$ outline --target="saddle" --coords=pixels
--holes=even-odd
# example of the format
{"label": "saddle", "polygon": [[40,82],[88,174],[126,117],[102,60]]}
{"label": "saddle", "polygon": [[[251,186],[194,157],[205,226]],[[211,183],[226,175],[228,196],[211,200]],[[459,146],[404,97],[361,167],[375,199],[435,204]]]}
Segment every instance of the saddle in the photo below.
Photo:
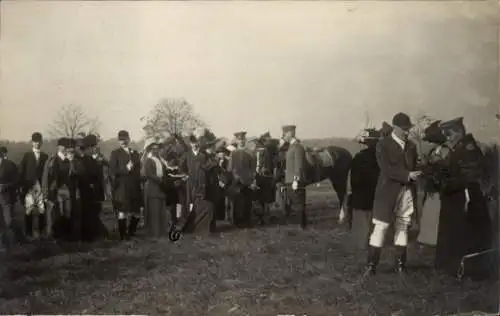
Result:
{"label": "saddle", "polygon": [[325,168],[332,167],[334,164],[334,158],[327,149],[323,148],[306,148],[306,158],[308,165],[308,172],[310,176],[309,178],[315,183],[322,180],[322,170]]}

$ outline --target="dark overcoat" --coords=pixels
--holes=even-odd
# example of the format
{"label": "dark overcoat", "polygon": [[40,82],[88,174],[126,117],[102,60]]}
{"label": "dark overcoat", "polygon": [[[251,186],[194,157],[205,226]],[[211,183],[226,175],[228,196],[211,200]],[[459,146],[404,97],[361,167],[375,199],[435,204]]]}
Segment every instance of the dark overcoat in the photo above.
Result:
{"label": "dark overcoat", "polygon": [[362,150],[355,155],[352,161],[350,175],[351,189],[352,193],[350,205],[353,209],[371,211],[373,208],[376,188],[380,171],[377,161],[376,152],[376,146],[372,146]]}
{"label": "dark overcoat", "polygon": [[232,173],[232,178],[237,182],[245,186],[250,186],[255,179],[256,173],[256,160],[254,156],[248,151],[244,149],[236,149],[232,151],[228,165],[228,171]]}
{"label": "dark overcoat", "polygon": [[[134,206],[134,208],[139,207],[143,205],[143,198],[141,186],[141,165],[140,156],[138,152],[134,150],[127,152],[124,148],[119,148],[111,152],[109,164],[111,172],[113,176],[113,199],[120,204],[127,206]],[[129,161],[132,161],[134,167],[129,171],[126,167]]]}
{"label": "dark overcoat", "polygon": [[207,164],[207,158],[206,154],[202,151],[200,151],[196,154],[190,149],[182,155],[180,166],[181,170],[188,175],[188,179],[186,185],[187,200],[189,204],[193,204],[195,200],[201,197],[204,199],[206,198],[206,182],[205,167]]}
{"label": "dark overcoat", "polygon": [[15,203],[16,195],[16,191],[19,179],[19,174],[17,166],[11,161],[5,158],[0,165],[0,184],[2,185],[0,189],[0,205],[12,205]]}
{"label": "dark overcoat", "polygon": [[28,192],[35,184],[38,180],[41,186],[44,167],[48,159],[48,155],[44,152],[40,152],[38,162],[33,151],[29,152],[25,153],[23,157],[19,166],[20,177],[21,199],[24,203],[24,198]]}
{"label": "dark overcoat", "polygon": [[375,193],[373,212],[373,218],[386,223],[392,223],[394,219],[394,211],[399,195],[404,187],[410,185],[414,196],[414,200],[416,200],[416,190],[414,184],[409,181],[409,175],[410,171],[414,171],[416,167],[418,155],[416,146],[412,141],[408,140],[404,151],[401,147],[391,135],[379,141],[376,147],[376,156],[380,171]]}

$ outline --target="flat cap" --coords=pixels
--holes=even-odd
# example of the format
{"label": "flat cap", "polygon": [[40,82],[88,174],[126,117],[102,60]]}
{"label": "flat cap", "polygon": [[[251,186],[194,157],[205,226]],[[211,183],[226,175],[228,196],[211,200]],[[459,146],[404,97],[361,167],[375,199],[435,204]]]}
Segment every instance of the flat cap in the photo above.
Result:
{"label": "flat cap", "polygon": [[31,138],[32,142],[42,142],[42,134],[38,132],[36,132],[32,134]]}
{"label": "flat cap", "polygon": [[410,130],[413,126],[413,125],[410,118],[407,114],[400,112],[396,114],[395,114],[392,120],[392,125],[395,126],[396,126],[404,130]]}
{"label": "flat cap", "polygon": [[247,132],[245,131],[242,131],[234,133],[234,137],[237,139],[242,139],[246,138]]}
{"label": "flat cap", "polygon": [[97,135],[89,134],[83,140],[85,147],[92,147],[97,145],[98,141]]}
{"label": "flat cap", "polygon": [[296,130],[296,125],[286,125],[282,127],[283,134],[284,133],[291,132],[295,132]]}
{"label": "flat cap", "polygon": [[120,140],[124,140],[129,138],[130,136],[129,137],[129,132],[125,130],[120,130],[122,131],[119,131],[118,135],[118,139]]}

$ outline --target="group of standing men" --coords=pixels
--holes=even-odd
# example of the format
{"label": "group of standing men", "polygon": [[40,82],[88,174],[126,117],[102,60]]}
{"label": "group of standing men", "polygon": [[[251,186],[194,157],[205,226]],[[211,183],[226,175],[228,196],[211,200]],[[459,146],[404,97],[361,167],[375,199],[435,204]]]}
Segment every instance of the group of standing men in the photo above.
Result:
{"label": "group of standing men", "polygon": [[[3,244],[8,248],[21,238],[22,230],[16,225],[14,220],[15,214],[14,210],[18,200],[24,207],[24,234],[29,239],[34,237],[47,238],[54,238],[71,241],[91,241],[106,233],[105,228],[99,218],[105,196],[105,189],[103,168],[107,163],[99,152],[97,145],[99,139],[94,135],[89,135],[75,139],[60,138],[57,143],[58,148],[56,154],[50,155],[42,151],[43,138],[40,133],[34,132],[31,139],[33,149],[25,153],[18,167],[7,158],[7,149],[2,146],[0,157],[0,205],[2,212],[2,233]],[[35,230],[34,222],[38,223]]]}

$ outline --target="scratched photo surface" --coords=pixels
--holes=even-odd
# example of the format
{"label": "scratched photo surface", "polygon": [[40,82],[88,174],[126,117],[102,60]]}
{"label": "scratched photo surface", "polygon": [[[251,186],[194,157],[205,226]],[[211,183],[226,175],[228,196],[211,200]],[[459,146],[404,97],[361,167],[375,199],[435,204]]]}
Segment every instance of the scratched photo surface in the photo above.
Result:
{"label": "scratched photo surface", "polygon": [[[499,312],[498,274],[478,275],[468,271],[498,268],[497,144],[500,139],[499,11],[497,2],[453,1],[318,1],[178,2],[2,1],[0,39],[0,227],[3,245],[0,254],[0,314],[72,314],[217,315],[470,315],[474,312]],[[390,226],[375,275],[368,276],[370,219],[352,211],[351,178],[357,153],[370,147],[365,139],[384,139],[384,121],[392,132],[394,114],[404,112],[415,125],[410,134],[416,145],[417,169],[441,185],[441,172],[431,168],[432,159],[459,152],[456,146],[443,155],[443,143],[430,141],[432,128],[460,117],[472,140],[461,147],[478,149],[475,181],[479,199],[468,189],[460,191],[466,204],[481,208],[485,216],[464,217],[465,228],[448,234],[444,253],[482,253],[461,264],[457,260],[452,267],[462,276],[435,268],[446,221],[455,222],[454,215],[444,221],[442,190],[419,184],[409,226],[405,273],[393,271],[400,246],[393,247],[394,226]],[[42,135],[41,149],[53,163],[60,147],[80,191],[68,199],[70,233],[92,231],[96,238],[54,236],[56,222],[48,214],[66,206],[60,200],[41,194],[41,208],[35,205],[37,190],[26,178],[28,156],[39,166],[38,150],[32,150],[35,131]],[[40,193],[50,184],[52,163],[44,163],[39,172]],[[290,152],[302,152],[301,167],[291,163]],[[370,173],[361,172],[361,186],[368,185]],[[305,212],[288,208],[289,204],[305,204]],[[10,175],[9,162],[19,173],[19,178]],[[471,247],[461,244],[478,239]],[[200,150],[204,162],[197,165]],[[463,201],[457,212],[465,213]],[[99,171],[89,168],[94,161]]]}

